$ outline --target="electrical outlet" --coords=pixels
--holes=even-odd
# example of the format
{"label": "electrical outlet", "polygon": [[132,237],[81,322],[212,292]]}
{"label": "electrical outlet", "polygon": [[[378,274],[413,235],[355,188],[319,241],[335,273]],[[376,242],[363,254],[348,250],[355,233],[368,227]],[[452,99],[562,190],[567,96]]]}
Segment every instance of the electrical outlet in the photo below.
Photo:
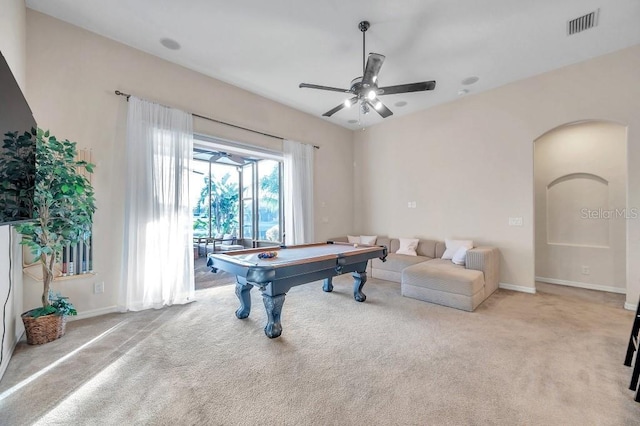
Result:
{"label": "electrical outlet", "polygon": [[589,266],[582,266],[582,274],[584,275],[588,275],[590,274],[590,270]]}
{"label": "electrical outlet", "polygon": [[104,292],[104,283],[105,282],[102,281],[94,283],[94,294],[100,294]]}

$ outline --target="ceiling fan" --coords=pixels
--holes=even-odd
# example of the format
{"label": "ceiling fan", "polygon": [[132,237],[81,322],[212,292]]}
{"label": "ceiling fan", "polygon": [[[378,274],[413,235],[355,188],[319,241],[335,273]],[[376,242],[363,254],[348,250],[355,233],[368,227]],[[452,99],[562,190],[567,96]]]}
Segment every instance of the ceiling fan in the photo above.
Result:
{"label": "ceiling fan", "polygon": [[415,92],[433,90],[436,84],[435,80],[429,81],[382,87],[378,87],[378,74],[386,56],[375,53],[369,53],[368,57],[365,65],[365,34],[370,26],[369,21],[361,21],[358,26],[363,35],[363,75],[352,80],[350,89],[346,89],[303,83],[298,86],[301,88],[308,88],[347,93],[355,95],[343,103],[324,113],[323,116],[330,117],[337,112],[344,108],[348,108],[357,103],[360,103],[360,110],[363,114],[367,114],[372,106],[384,119],[394,113],[382,103],[378,98],[379,96],[403,93]]}
{"label": "ceiling fan", "polygon": [[230,153],[219,151],[215,152],[198,148],[194,148],[194,159],[207,161],[211,163],[220,163],[224,164],[242,166],[247,162],[244,158],[238,155]]}

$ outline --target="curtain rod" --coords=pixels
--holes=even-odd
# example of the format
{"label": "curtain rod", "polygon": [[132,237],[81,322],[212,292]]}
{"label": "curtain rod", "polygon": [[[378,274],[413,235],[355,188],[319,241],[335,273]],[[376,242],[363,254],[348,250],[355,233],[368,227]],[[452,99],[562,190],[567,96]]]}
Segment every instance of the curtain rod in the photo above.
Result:
{"label": "curtain rod", "polygon": [[[273,138],[281,140],[284,140],[284,138],[279,136],[274,135],[258,131],[248,128],[229,123],[201,115],[193,113],[191,115],[199,118],[214,122],[236,128],[254,133]],[[133,95],[126,93],[122,92],[118,90],[115,90],[115,94],[119,96],[124,96],[128,100]],[[312,145],[315,149],[319,149],[320,147],[316,145]]]}

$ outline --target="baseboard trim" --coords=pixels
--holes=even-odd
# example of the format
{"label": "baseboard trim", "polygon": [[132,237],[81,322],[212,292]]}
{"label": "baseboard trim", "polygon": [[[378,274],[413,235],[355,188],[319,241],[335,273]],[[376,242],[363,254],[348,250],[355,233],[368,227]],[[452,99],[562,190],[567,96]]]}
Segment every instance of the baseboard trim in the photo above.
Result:
{"label": "baseboard trim", "polygon": [[110,307],[102,308],[78,313],[78,315],[66,317],[68,321],[72,321],[90,318],[107,314],[112,313],[118,312],[117,306],[112,306]]}
{"label": "baseboard trim", "polygon": [[625,302],[624,307],[625,310],[635,311],[634,312],[638,309],[638,305],[636,304],[631,304],[627,302]]}
{"label": "baseboard trim", "polygon": [[605,286],[601,285],[578,282],[558,279],[549,278],[541,277],[535,277],[535,280],[546,283],[561,285],[601,291],[620,294],[626,294],[626,289],[622,289],[618,287]]}
{"label": "baseboard trim", "polygon": [[531,294],[535,294],[536,293],[536,289],[534,288],[517,285],[506,283],[499,283],[499,288],[515,291],[527,293]]}
{"label": "baseboard trim", "polygon": [[15,339],[10,350],[8,351],[6,355],[3,359],[3,363],[0,367],[0,381],[7,369],[14,352],[17,345],[22,336],[21,334],[20,338]]}

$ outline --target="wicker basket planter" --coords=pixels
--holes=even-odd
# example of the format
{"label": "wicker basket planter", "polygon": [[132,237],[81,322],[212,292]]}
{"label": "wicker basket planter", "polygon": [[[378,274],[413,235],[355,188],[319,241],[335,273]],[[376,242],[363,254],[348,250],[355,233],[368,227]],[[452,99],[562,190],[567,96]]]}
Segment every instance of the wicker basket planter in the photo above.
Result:
{"label": "wicker basket planter", "polygon": [[29,315],[31,311],[27,311],[21,315],[25,329],[28,344],[37,345],[47,343],[62,337],[65,333],[66,325],[66,316],[53,314],[42,316],[35,318]]}

